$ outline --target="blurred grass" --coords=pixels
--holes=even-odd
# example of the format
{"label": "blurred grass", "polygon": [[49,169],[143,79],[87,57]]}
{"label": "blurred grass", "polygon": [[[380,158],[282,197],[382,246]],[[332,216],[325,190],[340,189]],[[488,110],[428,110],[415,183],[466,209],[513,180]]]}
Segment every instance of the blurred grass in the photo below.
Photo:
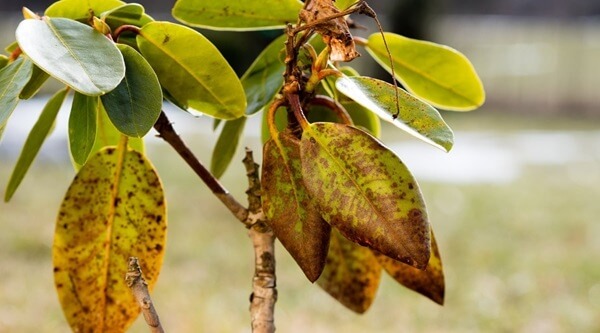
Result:
{"label": "blurred grass", "polygon": [[[354,315],[305,279],[288,254],[278,247],[278,280],[279,298],[276,311],[276,326],[282,332],[600,332],[600,233],[599,178],[589,177],[586,172],[599,175],[600,161],[576,162],[563,166],[529,166],[515,183],[468,185],[421,183],[441,250],[446,272],[447,293],[445,306],[441,307],[398,285],[388,277],[384,278],[374,305],[364,316]],[[164,267],[153,296],[164,325],[169,332],[249,332],[248,299],[251,286],[253,254],[245,230],[204,187],[169,148],[159,143],[149,147],[149,155],[156,165],[165,185],[169,208],[169,237]],[[11,203],[0,205],[0,332],[68,332],[55,292],[52,279],[51,248],[55,214],[74,173],[68,164],[50,164],[36,163]],[[449,122],[455,129],[483,131],[489,129],[509,131],[528,128],[599,129],[593,122],[550,120],[544,122],[504,118],[492,115],[449,116]],[[233,164],[223,182],[241,200],[246,183],[241,164]],[[205,162],[209,161],[210,144],[204,135],[196,134],[185,137]],[[0,183],[6,183],[14,161],[3,158],[0,162]],[[130,332],[148,332],[139,319]],[[252,139],[251,147],[257,151],[261,146]],[[395,136],[387,132],[384,140],[393,140]]]}

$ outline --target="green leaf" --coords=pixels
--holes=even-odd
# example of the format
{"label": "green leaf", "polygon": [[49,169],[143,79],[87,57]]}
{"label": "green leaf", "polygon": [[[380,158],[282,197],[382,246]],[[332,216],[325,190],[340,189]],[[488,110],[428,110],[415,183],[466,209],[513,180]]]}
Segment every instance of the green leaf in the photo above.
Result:
{"label": "green leaf", "polygon": [[[342,101],[341,104],[350,116],[354,123],[354,126],[364,129],[372,135],[376,137],[379,137],[381,133],[381,127],[380,120],[374,113],[363,107],[359,104],[350,100],[348,101]],[[307,117],[310,122],[326,122],[339,123],[340,120],[336,113],[329,109],[329,108],[318,105],[311,105]]]}
{"label": "green leaf", "polygon": [[148,287],[151,291],[157,280],[163,259],[167,225],[165,199],[160,179],[150,162],[139,152],[122,149],[109,148],[102,150],[90,158],[86,165],[82,167],[70,186],[60,207],[55,229],[53,249],[54,281],[66,319],[74,332],[125,332],[141,311],[125,280],[129,256],[138,257]]}
{"label": "green leaf", "polygon": [[[283,111],[286,109],[284,107],[280,107],[275,114],[275,124],[277,129],[281,132],[286,128],[287,124],[287,112]],[[269,130],[267,118],[267,109],[263,113],[261,127],[261,140],[263,144],[267,142],[271,137]]]}
{"label": "green leaf", "polygon": [[445,287],[443,269],[438,247],[432,231],[431,236],[431,257],[425,270],[420,270],[375,252],[374,253],[378,261],[391,277],[401,284],[429,298],[442,306],[444,302]]}
{"label": "green leaf", "polygon": [[[344,77],[336,80],[336,86],[339,91],[376,114],[382,119],[392,123],[397,127],[422,140],[446,151],[451,150],[453,143],[453,132],[444,121],[437,110],[419,99],[412,96],[401,89],[382,81],[366,77]],[[395,91],[399,92],[399,114],[395,120],[392,116],[396,111]]]}
{"label": "green leaf", "polygon": [[22,90],[19,96],[20,99],[28,99],[32,97],[37,94],[42,85],[46,82],[49,77],[49,75],[37,66],[34,65],[32,74],[30,79],[26,86]]}
{"label": "green leaf", "polygon": [[231,162],[238,148],[240,138],[243,133],[247,118],[245,117],[241,117],[234,120],[226,121],[213,150],[210,169],[211,173],[217,178],[221,178],[221,177],[227,169]]}
{"label": "green leaf", "polygon": [[5,51],[9,54],[13,53],[17,48],[19,46],[17,41],[15,41],[5,47]]}
{"label": "green leaf", "polygon": [[112,29],[119,27],[123,25],[138,25],[144,13],[144,8],[142,5],[135,3],[130,4],[126,4],[112,9],[102,13],[99,18],[103,19]]}
{"label": "green leaf", "polygon": [[55,122],[56,117],[66,96],[68,89],[63,89],[55,94],[48,102],[44,108],[38,120],[28,136],[21,153],[18,159],[6,189],[4,201],[8,202],[10,200],[26,174],[33,161],[37,155],[43,143],[53,127]]}
{"label": "green leaf", "polygon": [[263,156],[262,183],[263,192],[262,196],[263,210],[268,218],[267,222],[276,236],[298,264],[311,282],[317,280],[323,270],[326,260],[331,228],[320,215],[315,204],[309,196],[303,181],[301,170],[300,149],[300,141],[289,132],[285,131],[280,133],[264,145]]}
{"label": "green leaf", "polygon": [[[120,140],[122,134],[112,123],[102,103],[98,103],[97,116],[98,114],[97,122],[96,137],[94,141],[94,147],[92,148],[91,155],[105,147],[110,146],[117,146]],[[145,150],[143,138],[129,138],[128,143],[128,147],[143,154]]]}
{"label": "green leaf", "polygon": [[9,62],[9,58],[8,57],[4,55],[0,55],[0,69],[2,69],[7,66]]}
{"label": "green leaf", "polygon": [[355,3],[359,1],[357,0],[336,0],[335,3],[335,5],[338,9],[343,10],[347,9],[348,8]]}
{"label": "green leaf", "polygon": [[348,239],[361,245],[369,247],[395,259],[422,269],[426,267],[430,254],[430,239],[429,224],[425,205],[416,181],[409,171],[397,156],[376,139],[355,127],[332,123],[314,123],[304,128],[301,141],[302,172],[305,184],[311,197],[316,200],[323,218],[336,228]]}
{"label": "green leaf", "polygon": [[126,70],[125,76],[119,85],[113,90],[101,97],[102,102],[112,122],[122,133],[132,137],[143,137],[152,127],[158,118],[162,108],[162,100],[163,100],[161,87],[157,77],[150,65],[135,49],[127,45],[119,44],[118,47],[122,54],[125,62]]}
{"label": "green leaf", "polygon": [[282,35],[267,46],[256,59],[244,74],[241,79],[242,84],[246,94],[247,104],[246,115],[251,115],[259,111],[267,105],[272,100],[283,85],[283,73],[285,70],[285,65],[282,59],[282,55],[285,47],[284,43],[287,37],[286,35]]}
{"label": "green leaf", "polygon": [[51,17],[62,17],[71,19],[86,23],[90,21],[93,16],[98,16],[102,13],[126,4],[124,2],[115,0],[63,0],[55,2],[45,10],[45,15]]}
{"label": "green leaf", "polygon": [[69,142],[70,152],[74,162],[78,165],[84,165],[92,151],[96,137],[97,117],[97,113],[99,106],[99,101],[97,96],[87,96],[76,92],[73,99],[69,122]]}
{"label": "green leaf", "polygon": [[[412,39],[391,33],[385,33],[385,37],[394,61],[394,68],[397,79],[412,93],[439,108],[457,111],[467,111],[475,109],[483,104],[485,100],[485,94],[482,83],[470,61],[461,53],[449,47],[426,41]],[[381,35],[377,33],[370,36],[368,40],[367,49],[373,58],[391,73],[389,58]]]}
{"label": "green leaf", "polygon": [[151,22],[144,26],[137,37],[138,46],[142,54],[154,69],[161,84],[178,104],[190,111],[197,111],[218,118],[228,120],[239,118],[245,114],[246,106],[246,100],[243,88],[236,74],[215,46],[201,34],[189,28],[177,24],[166,22]]}
{"label": "green leaf", "polygon": [[273,0],[251,1],[227,0],[215,1],[193,0],[178,0],[175,4],[171,14],[178,20],[187,25],[217,30],[235,30],[239,31],[258,30],[279,29],[284,28],[287,23],[296,23],[299,13],[303,6],[302,2],[295,0]]}
{"label": "green leaf", "polygon": [[52,76],[80,93],[88,95],[102,95],[114,89],[123,78],[125,70],[123,59],[115,44],[90,26],[69,19],[48,17],[43,20],[30,19],[22,21],[17,28],[16,37],[23,52],[28,55],[35,64]]}
{"label": "green leaf", "polygon": [[27,58],[21,57],[0,70],[0,127],[4,127],[9,118],[19,101],[19,95],[24,86],[27,84],[32,74],[32,62]]}
{"label": "green leaf", "polygon": [[375,298],[379,285],[382,270],[371,250],[354,243],[346,239],[337,231],[333,229],[325,268],[321,276],[317,281],[318,285],[343,305],[352,310],[358,313],[363,313],[367,311]]}

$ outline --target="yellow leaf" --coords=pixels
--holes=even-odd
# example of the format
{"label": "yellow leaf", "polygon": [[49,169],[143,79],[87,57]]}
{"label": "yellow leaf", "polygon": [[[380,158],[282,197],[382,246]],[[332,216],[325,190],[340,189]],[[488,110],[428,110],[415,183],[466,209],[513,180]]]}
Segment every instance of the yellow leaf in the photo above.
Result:
{"label": "yellow leaf", "polygon": [[445,285],[444,280],[443,268],[437,244],[432,231],[431,236],[432,243],[430,260],[425,270],[420,270],[390,258],[374,251],[375,256],[383,268],[398,282],[406,287],[415,291],[429,298],[442,306],[444,302]]}
{"label": "yellow leaf", "polygon": [[167,225],[165,200],[161,183],[152,165],[139,152],[124,149],[123,141],[119,148],[110,147],[99,151],[82,167],[65,195],[57,220],[53,250],[55,284],[64,313],[73,330],[77,332],[124,332],[137,316],[140,310],[125,282],[128,259],[131,255],[138,257],[150,289],[155,285],[162,263]]}
{"label": "yellow leaf", "polygon": [[343,305],[352,310],[358,313],[364,313],[370,306],[375,298],[380,281],[381,273],[382,269],[371,250],[348,240],[336,229],[332,229],[329,251],[325,268],[317,282],[319,286]]}

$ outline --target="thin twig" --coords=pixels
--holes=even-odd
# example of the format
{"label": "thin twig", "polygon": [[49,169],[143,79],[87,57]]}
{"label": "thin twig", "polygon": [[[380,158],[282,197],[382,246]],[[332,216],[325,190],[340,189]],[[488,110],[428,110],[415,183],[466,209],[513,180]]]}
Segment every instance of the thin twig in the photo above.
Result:
{"label": "thin twig", "polygon": [[237,201],[220,183],[210,172],[194,155],[174,130],[172,125],[163,111],[160,115],[154,126],[161,138],[171,145],[184,160],[188,164],[207,186],[218,199],[225,205],[238,220],[245,223],[248,217],[248,210]]}
{"label": "thin twig", "polygon": [[265,222],[265,217],[262,210],[261,199],[261,187],[259,175],[259,165],[254,162],[252,151],[246,148],[246,156],[243,161],[246,168],[249,184],[249,188],[247,192],[249,204],[249,209],[248,222],[250,225],[249,235],[253,243],[255,258],[255,273],[253,279],[253,291],[250,298],[251,303],[250,305],[252,333],[275,333],[274,314],[275,304],[277,300],[276,278],[275,271],[275,259],[274,244],[275,238],[272,230]]}
{"label": "thin twig", "polygon": [[155,333],[165,333],[160,322],[158,314],[154,306],[149,293],[147,285],[142,275],[141,268],[137,257],[130,257],[129,260],[128,270],[126,274],[126,283],[131,290],[142,311],[144,318],[150,329],[150,332]]}

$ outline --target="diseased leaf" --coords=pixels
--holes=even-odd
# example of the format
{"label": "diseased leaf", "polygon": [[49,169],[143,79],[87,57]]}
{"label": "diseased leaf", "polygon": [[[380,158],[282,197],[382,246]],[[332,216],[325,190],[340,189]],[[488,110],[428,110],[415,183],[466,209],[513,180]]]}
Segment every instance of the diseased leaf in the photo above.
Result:
{"label": "diseased leaf", "polygon": [[124,2],[115,0],[63,0],[55,2],[45,10],[45,15],[51,17],[61,17],[76,20],[85,23],[90,22],[93,16],[98,16],[102,13],[126,4]]}
{"label": "diseased leaf", "polygon": [[269,225],[273,230],[275,235],[301,268],[309,280],[313,282],[319,277],[325,265],[331,228],[321,217],[314,202],[310,198],[305,187],[301,171],[300,150],[300,141],[289,132],[283,131],[265,144],[263,152],[262,186],[263,190],[262,196],[263,208]]}
{"label": "diseased leaf", "polygon": [[171,14],[178,20],[187,25],[209,29],[220,30],[236,30],[240,31],[278,29],[284,28],[287,23],[296,23],[298,15],[303,6],[302,2],[295,0],[264,0],[259,2],[251,1],[228,0],[214,1],[192,0],[177,0]]}
{"label": "diseased leaf", "polygon": [[[336,80],[336,86],[339,91],[376,114],[382,119],[391,123],[410,134],[445,151],[449,151],[453,145],[453,133],[449,126],[443,120],[438,111],[426,103],[410,95],[403,90],[383,81],[366,77],[344,77]],[[397,112],[395,94],[396,88],[399,93],[399,114],[395,120],[392,115]]]}
{"label": "diseased leaf", "polygon": [[140,51],[154,69],[162,85],[168,92],[169,97],[175,99],[177,104],[192,112],[196,111],[218,118],[228,120],[239,118],[245,114],[246,106],[246,100],[243,88],[236,74],[214,45],[201,34],[189,28],[169,22],[151,22],[142,27],[137,39]]}
{"label": "diseased leaf", "polygon": [[376,258],[381,265],[396,281],[410,289],[415,291],[429,298],[442,306],[444,302],[445,285],[444,280],[443,268],[437,244],[432,231],[431,238],[432,245],[430,260],[425,270],[420,270],[385,256],[379,253],[374,252]]}
{"label": "diseased leaf", "polygon": [[164,195],[161,183],[152,165],[139,152],[123,149],[107,148],[92,156],[75,177],[64,198],[57,219],[53,249],[53,259],[55,284],[65,316],[74,332],[124,332],[137,316],[141,309],[124,281],[129,256],[138,257],[150,291],[156,282],[162,263],[165,244],[167,221]]}
{"label": "diseased leaf", "polygon": [[[105,147],[110,146],[117,146],[121,138],[121,134],[110,120],[101,102],[98,103],[97,116],[98,114],[96,136],[91,153],[91,155]],[[128,147],[143,154],[145,150],[144,143],[142,138],[129,138],[128,143]]]}
{"label": "diseased leaf", "polygon": [[63,89],[50,98],[43,110],[38,120],[29,134],[21,152],[7,186],[4,199],[7,203],[10,200],[26,174],[33,161],[37,155],[43,143],[53,127],[55,122],[56,117],[66,96],[67,89]]}
{"label": "diseased leaf", "polygon": [[267,46],[255,60],[242,77],[241,80],[246,96],[247,102],[246,115],[251,115],[259,111],[267,105],[272,100],[283,85],[283,73],[285,70],[285,65],[282,59],[282,53],[285,47],[284,42],[287,36],[282,35]]}
{"label": "diseased leaf", "polygon": [[[485,94],[482,83],[470,61],[461,53],[447,46],[436,44],[431,42],[412,39],[391,33],[384,33],[394,64],[395,75],[409,91],[435,106],[444,109],[458,111],[467,111],[475,109],[483,104],[485,100]],[[389,58],[381,34],[377,33],[371,35],[368,40],[367,49],[374,59],[384,67],[387,71],[391,73]]]}
{"label": "diseased leaf", "polygon": [[118,47],[122,54],[126,67],[126,71],[125,76],[119,85],[113,90],[101,97],[102,102],[112,122],[119,131],[131,137],[143,137],[152,127],[158,118],[162,108],[162,100],[163,100],[161,87],[157,77],[150,65],[138,52],[128,45],[119,44]]}
{"label": "diseased leaf", "polygon": [[224,173],[233,159],[238,147],[240,138],[243,133],[247,118],[245,117],[241,117],[234,120],[226,121],[213,150],[210,171],[216,178],[220,178]]}
{"label": "diseased leaf", "polygon": [[332,123],[313,123],[303,130],[301,143],[302,172],[305,184],[310,195],[316,201],[323,218],[350,240],[359,244],[376,250],[395,259],[422,269],[426,267],[430,253],[430,235],[426,207],[415,179],[399,158],[376,139],[355,127]]}
{"label": "diseased leaf", "polygon": [[22,21],[17,28],[16,37],[23,52],[41,69],[80,93],[88,95],[102,95],[114,89],[124,77],[125,68],[122,56],[115,44],[90,26],[68,19],[46,17],[42,20],[30,19]]}
{"label": "diseased leaf", "polygon": [[93,149],[96,137],[97,118],[97,114],[99,107],[99,101],[97,96],[87,96],[76,92],[74,95],[69,121],[69,142],[70,152],[74,162],[77,165],[84,165]]}
{"label": "diseased leaf", "polygon": [[349,309],[358,313],[362,313],[366,312],[372,303],[376,295],[379,286],[382,269],[371,250],[354,243],[343,237],[337,230],[333,229],[331,235],[331,239],[325,268],[319,279],[317,280],[317,284],[329,294]]}
{"label": "diseased leaf", "polygon": [[28,99],[34,96],[38,92],[42,85],[46,82],[49,77],[49,75],[37,66],[33,65],[33,69],[32,74],[30,79],[19,95],[19,99]]}
{"label": "diseased leaf", "polygon": [[27,58],[21,57],[0,70],[0,128],[4,127],[10,116],[16,107],[19,101],[18,95],[29,80],[32,74],[32,62]]}
{"label": "diseased leaf", "polygon": [[[376,137],[380,136],[381,130],[380,119],[372,112],[353,101],[349,100],[350,101],[344,101],[340,103],[350,116],[354,123],[354,126],[367,130],[367,132]],[[330,122],[339,123],[340,120],[336,113],[326,107],[318,105],[311,105],[306,118],[311,122]]]}

